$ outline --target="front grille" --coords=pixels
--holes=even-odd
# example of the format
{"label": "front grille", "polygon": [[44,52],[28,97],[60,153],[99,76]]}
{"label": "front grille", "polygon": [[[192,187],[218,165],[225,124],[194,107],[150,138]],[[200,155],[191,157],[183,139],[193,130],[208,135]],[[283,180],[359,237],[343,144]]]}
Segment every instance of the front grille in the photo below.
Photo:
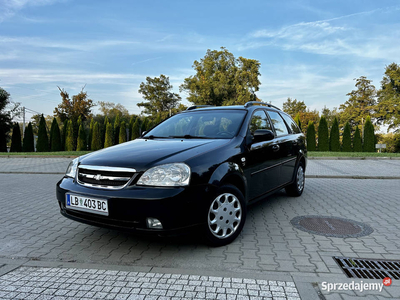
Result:
{"label": "front grille", "polygon": [[346,275],[350,278],[378,279],[383,279],[389,277],[396,280],[400,279],[400,261],[391,260],[371,259],[352,258],[342,257],[333,257],[336,262],[341,268]]}
{"label": "front grille", "polygon": [[79,184],[92,187],[108,189],[119,189],[123,188],[129,184],[134,178],[136,174],[136,170],[131,168],[109,167],[99,166],[83,165],[79,165],[78,168],[77,180]]}

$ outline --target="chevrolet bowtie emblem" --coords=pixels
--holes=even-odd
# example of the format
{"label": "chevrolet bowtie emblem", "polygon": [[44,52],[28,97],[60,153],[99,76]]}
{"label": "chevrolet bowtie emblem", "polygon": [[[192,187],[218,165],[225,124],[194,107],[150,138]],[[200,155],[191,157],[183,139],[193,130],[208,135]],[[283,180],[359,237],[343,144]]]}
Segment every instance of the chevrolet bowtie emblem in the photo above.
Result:
{"label": "chevrolet bowtie emblem", "polygon": [[93,178],[96,180],[101,180],[102,178],[103,177],[99,174],[98,174]]}

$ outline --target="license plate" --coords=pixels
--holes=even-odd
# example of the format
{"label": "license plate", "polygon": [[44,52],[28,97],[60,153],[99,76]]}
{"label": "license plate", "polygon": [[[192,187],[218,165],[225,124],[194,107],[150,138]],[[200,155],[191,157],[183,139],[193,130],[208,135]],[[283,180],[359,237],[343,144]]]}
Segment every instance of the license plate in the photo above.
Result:
{"label": "license plate", "polygon": [[108,204],[107,200],[76,195],[68,194],[66,196],[66,208],[76,210],[94,213],[97,214],[109,216],[108,208]]}

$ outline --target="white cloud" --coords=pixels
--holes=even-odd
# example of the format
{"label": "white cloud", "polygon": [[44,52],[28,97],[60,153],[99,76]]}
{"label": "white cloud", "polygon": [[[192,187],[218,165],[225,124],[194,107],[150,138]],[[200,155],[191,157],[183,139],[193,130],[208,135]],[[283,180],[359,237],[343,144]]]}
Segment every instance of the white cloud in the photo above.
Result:
{"label": "white cloud", "polygon": [[2,22],[12,17],[19,11],[29,6],[42,6],[51,5],[57,2],[61,2],[63,0],[1,0],[0,3],[1,10],[0,11],[0,22]]}

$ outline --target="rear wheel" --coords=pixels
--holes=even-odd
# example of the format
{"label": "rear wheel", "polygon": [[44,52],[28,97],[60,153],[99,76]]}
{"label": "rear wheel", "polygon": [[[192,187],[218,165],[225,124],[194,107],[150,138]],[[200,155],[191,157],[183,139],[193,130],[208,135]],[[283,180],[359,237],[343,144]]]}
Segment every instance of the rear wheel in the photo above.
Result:
{"label": "rear wheel", "polygon": [[296,171],[295,172],[295,179],[293,183],[285,188],[286,191],[288,195],[292,196],[297,197],[301,195],[304,189],[305,179],[305,175],[304,166],[302,162],[300,162],[297,167]]}
{"label": "rear wheel", "polygon": [[209,244],[213,246],[222,246],[231,243],[240,233],[244,225],[246,217],[246,206],[243,195],[239,189],[232,185],[225,185],[218,189],[215,197],[211,201],[207,214],[207,222],[205,226],[205,235]]}

